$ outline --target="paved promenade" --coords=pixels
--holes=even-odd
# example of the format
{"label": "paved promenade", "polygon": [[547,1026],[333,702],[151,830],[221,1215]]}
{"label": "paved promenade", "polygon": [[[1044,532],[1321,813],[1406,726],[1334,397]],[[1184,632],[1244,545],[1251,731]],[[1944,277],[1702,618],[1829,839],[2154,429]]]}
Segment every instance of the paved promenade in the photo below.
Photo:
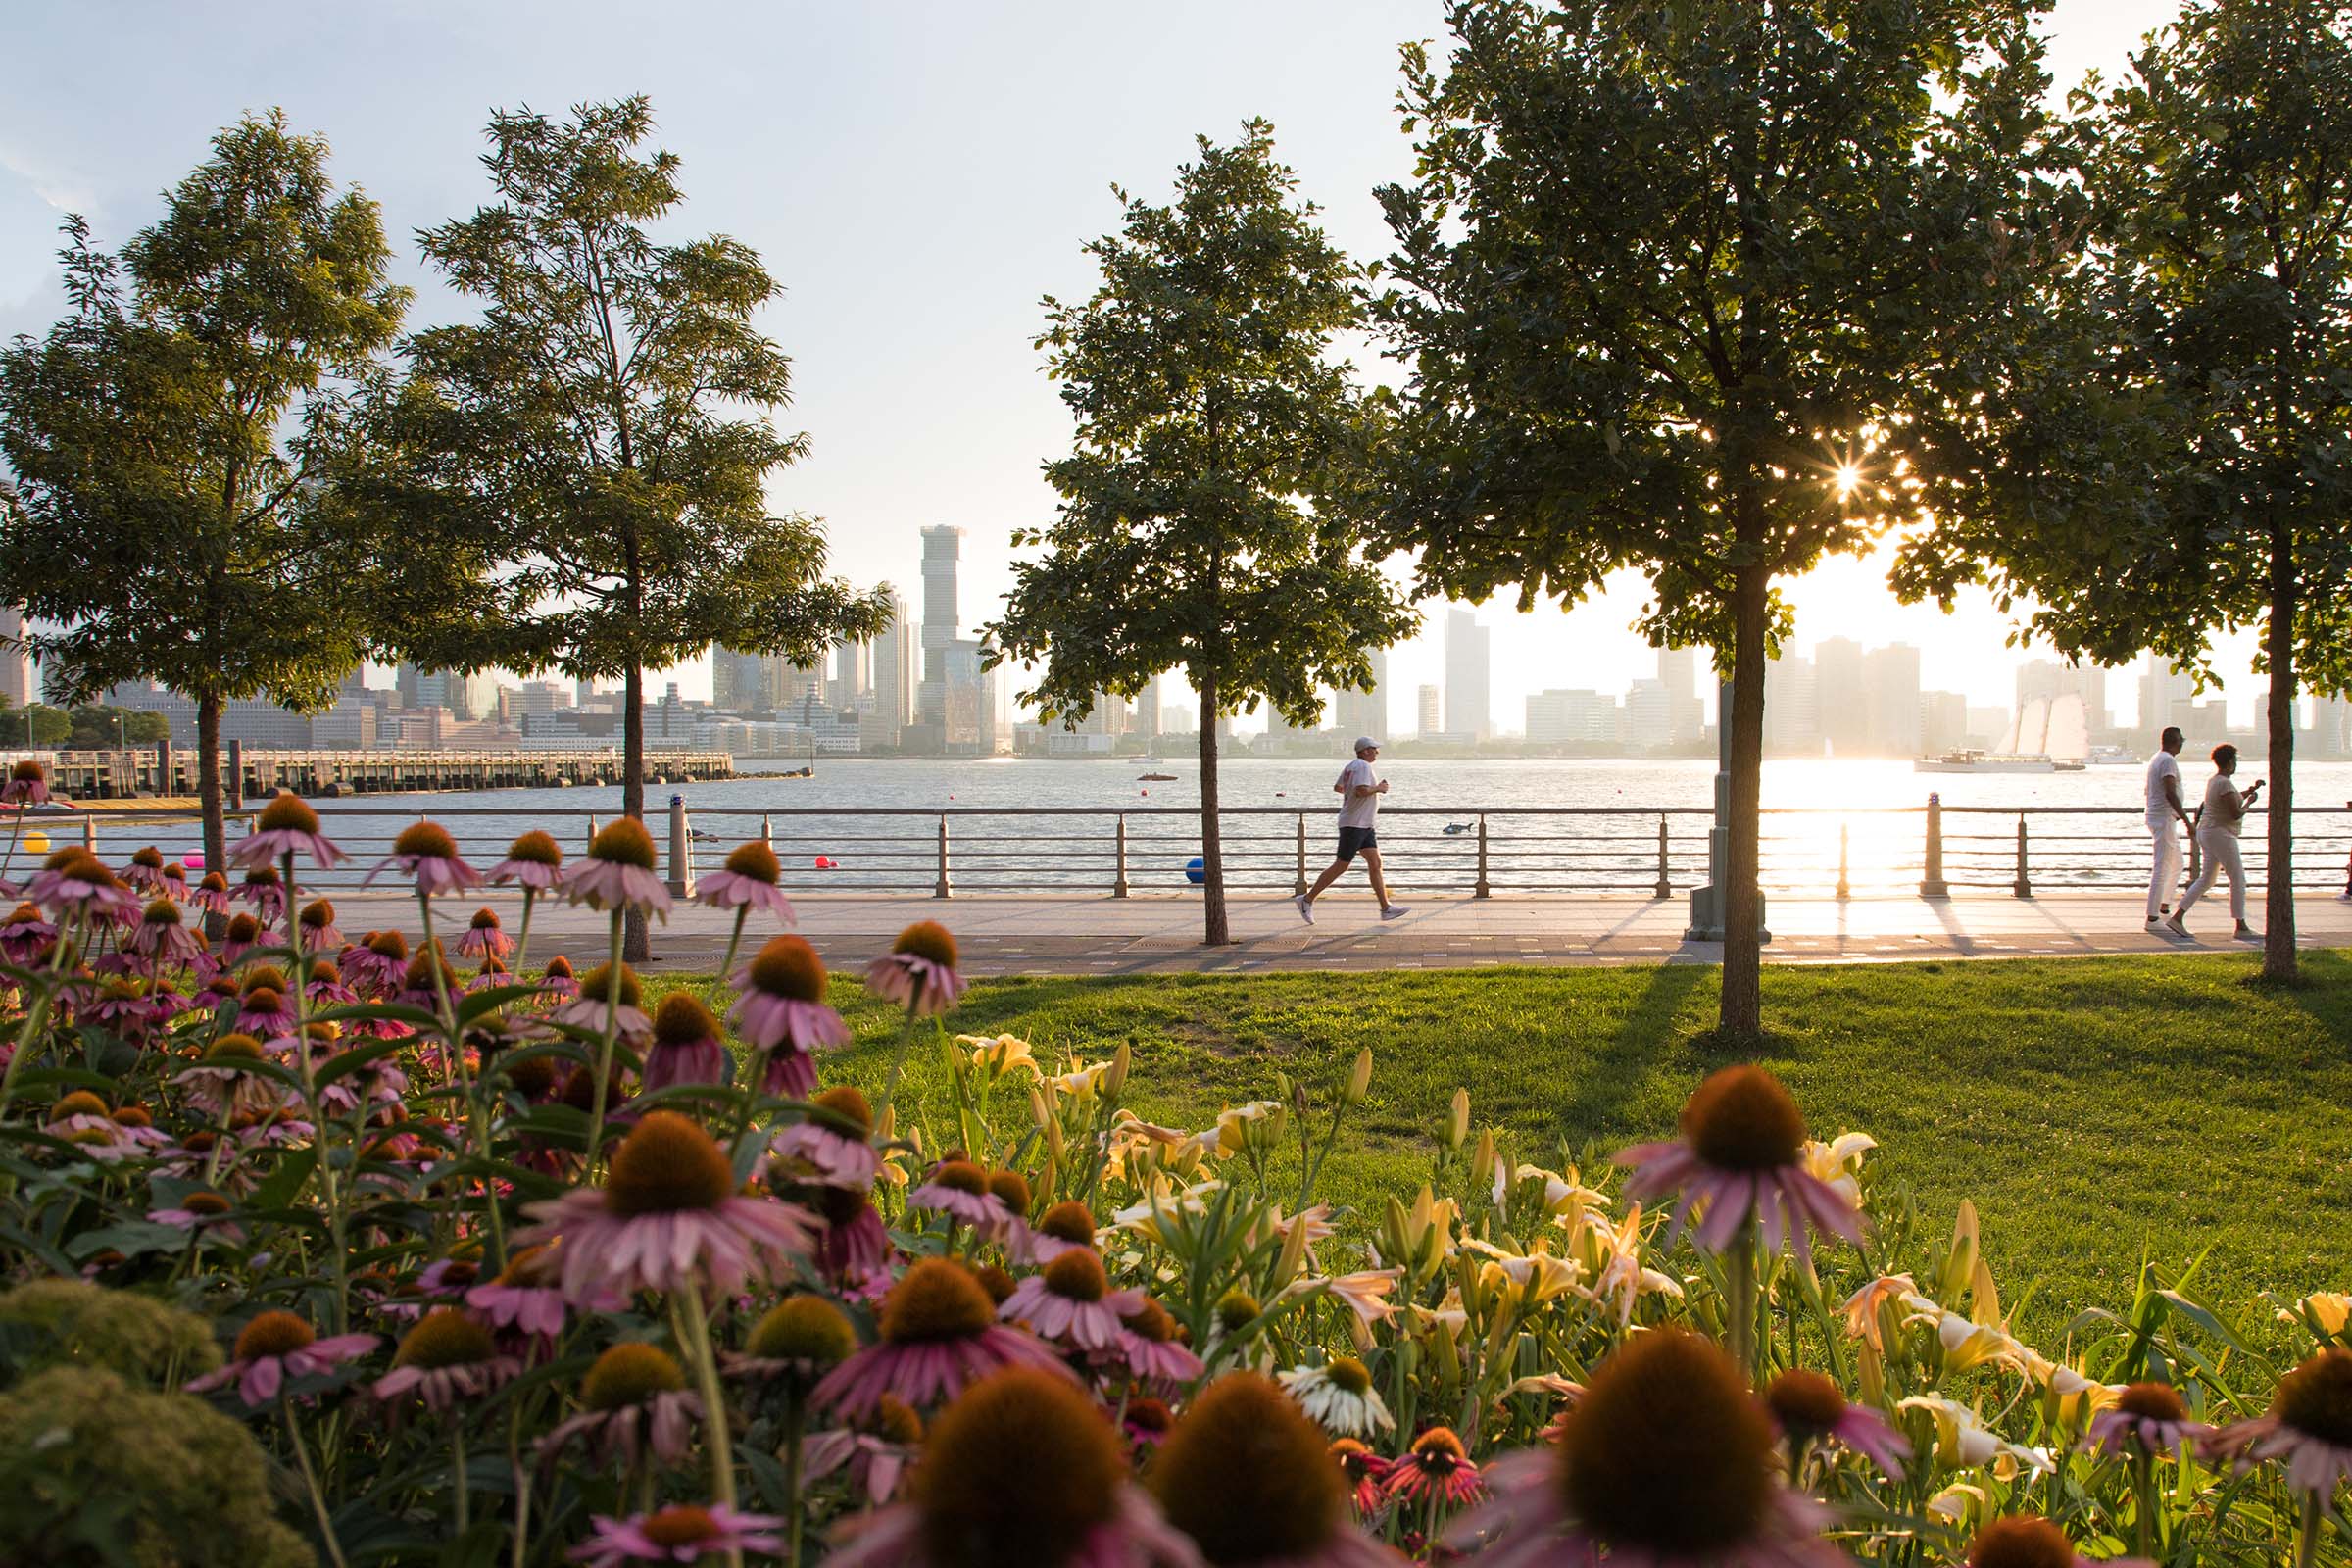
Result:
{"label": "paved promenade", "polygon": [[[811,896],[796,900],[800,930],[837,969],[860,968],[900,928],[916,919],[938,919],[957,935],[968,970],[985,974],[1108,974],[1435,968],[1499,965],[1720,961],[1720,945],[1684,941],[1689,901],[1613,897],[1418,900],[1404,918],[1383,924],[1368,894],[1342,888],[1319,900],[1315,925],[1302,925],[1288,898],[1232,900],[1233,947],[1204,949],[1198,898],[888,897]],[[1811,963],[2243,950],[2255,945],[2231,942],[2226,897],[2192,911],[2193,941],[2184,943],[2146,931],[2137,891],[2091,895],[1784,902],[1770,906],[1768,962]],[[702,907],[682,907],[654,932],[655,969],[713,968],[723,954],[731,918]],[[602,960],[607,929],[602,915],[558,906],[534,915],[533,954],[562,952],[577,960]],[[2298,929],[2305,947],[2352,947],[2352,904],[2317,893],[2298,900]],[[415,931],[414,900],[371,893],[337,897],[340,926],[351,935],[378,924]],[[513,932],[519,902],[508,893],[473,902],[442,901],[457,930],[479,902],[497,907]],[[746,935],[747,948],[775,930],[756,918]],[[2264,916],[2257,899],[2249,913],[2258,929]]]}

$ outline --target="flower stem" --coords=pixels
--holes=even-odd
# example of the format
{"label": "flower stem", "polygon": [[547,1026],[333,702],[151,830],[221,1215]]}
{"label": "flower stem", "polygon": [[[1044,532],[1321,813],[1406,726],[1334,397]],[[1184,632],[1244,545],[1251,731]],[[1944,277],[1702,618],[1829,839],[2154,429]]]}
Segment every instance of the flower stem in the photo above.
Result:
{"label": "flower stem", "polygon": [[[710,1447],[713,1502],[731,1510],[737,1502],[730,1435],[714,1354],[710,1336],[707,1309],[696,1291],[672,1297],[671,1309],[673,1328],[694,1363],[699,1389],[705,1408],[706,1440]],[[740,1550],[730,1548],[727,1555],[732,1568],[741,1568]]]}
{"label": "flower stem", "polygon": [[1741,1222],[1726,1259],[1728,1283],[1727,1325],[1730,1351],[1734,1361],[1753,1384],[1758,1381],[1757,1350],[1755,1336],[1757,1311],[1757,1241],[1753,1219]]}
{"label": "flower stem", "polygon": [[892,1103],[912,1041],[916,1017],[916,1001],[910,998],[904,1017],[900,1040],[892,1061],[880,1102],[873,1107],[876,1117]]}
{"label": "flower stem", "polygon": [[802,1560],[805,1511],[802,1483],[806,1411],[800,1395],[796,1392],[791,1398],[786,1419],[785,1458],[789,1554],[788,1561],[790,1568],[798,1568]]}
{"label": "flower stem", "polygon": [[46,1026],[53,993],[58,984],[67,953],[74,944],[66,930],[61,930],[53,944],[48,978],[36,991],[4,1072],[0,1074],[0,1119],[4,1119],[12,1098],[18,1074],[31,1048]]}
{"label": "flower stem", "polygon": [[527,955],[536,891],[527,885],[521,889],[522,906],[514,969],[514,978],[519,982],[524,970]]}
{"label": "flower stem", "polygon": [[592,1085],[592,1103],[586,1167],[592,1176],[600,1166],[612,1060],[618,1027],[617,1015],[621,1001],[620,969],[622,960],[623,911],[615,906],[610,920],[610,955],[606,972],[607,1003],[605,1023]]}
{"label": "flower stem", "polygon": [[2322,1521],[2324,1494],[2317,1489],[2305,1494],[2302,1499],[2294,1568],[2313,1568],[2317,1561],[2319,1538]]}
{"label": "flower stem", "polygon": [[730,983],[742,936],[748,920],[751,906],[747,904],[738,907],[729,942],[717,976],[722,984]]}
{"label": "flower stem", "polygon": [[295,912],[287,934],[293,961],[293,1005],[295,1017],[295,1056],[301,1077],[306,1110],[313,1126],[312,1138],[329,1235],[328,1245],[334,1287],[332,1321],[338,1335],[348,1331],[348,1262],[346,1237],[337,1179],[327,1136],[329,1121],[319,1099],[307,1025],[309,972],[298,909],[294,852],[283,853],[281,876],[289,910]]}
{"label": "flower stem", "polygon": [[452,1423],[451,1437],[455,1485],[455,1525],[457,1534],[462,1537],[467,1532],[469,1521],[469,1495],[466,1457],[464,1435],[464,1423],[462,1415]]}
{"label": "flower stem", "polygon": [[285,1423],[288,1439],[305,1484],[329,1559],[335,1568],[346,1568],[346,1561],[289,1400],[281,1397],[279,1407]]}
{"label": "flower stem", "polygon": [[2157,1552],[2156,1491],[2154,1480],[2154,1457],[2135,1442],[2132,1464],[2136,1516],[2135,1538],[2138,1554],[2152,1560]]}

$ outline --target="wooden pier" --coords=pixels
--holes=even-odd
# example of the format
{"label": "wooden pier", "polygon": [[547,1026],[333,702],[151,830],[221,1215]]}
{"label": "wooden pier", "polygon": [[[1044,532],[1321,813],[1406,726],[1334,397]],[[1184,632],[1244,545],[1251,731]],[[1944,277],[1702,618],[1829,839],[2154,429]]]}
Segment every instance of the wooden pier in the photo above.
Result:
{"label": "wooden pier", "polygon": [[[477,751],[448,750],[263,750],[231,742],[221,766],[230,805],[286,790],[312,797],[608,785],[620,783],[623,757],[618,749]],[[71,799],[109,800],[195,795],[198,789],[199,752],[160,745],[94,751],[21,751],[0,755],[0,767],[29,756],[47,766],[52,790]],[[731,753],[650,749],[645,756],[648,783],[704,782],[737,777]]]}

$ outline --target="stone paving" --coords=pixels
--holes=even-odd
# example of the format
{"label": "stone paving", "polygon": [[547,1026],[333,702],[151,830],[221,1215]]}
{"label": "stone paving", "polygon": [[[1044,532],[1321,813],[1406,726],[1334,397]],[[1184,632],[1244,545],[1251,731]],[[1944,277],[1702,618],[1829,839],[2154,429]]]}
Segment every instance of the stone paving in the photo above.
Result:
{"label": "stone paving", "polygon": [[[1314,925],[1302,924],[1288,898],[1241,897],[1229,902],[1233,946],[1204,949],[1197,897],[871,897],[817,895],[797,899],[798,928],[837,969],[858,969],[911,920],[938,919],[957,936],[968,971],[984,974],[1112,974],[1447,968],[1520,964],[1712,963],[1720,960],[1721,945],[1686,941],[1687,896],[1417,900],[1403,918],[1382,923],[1367,893],[1342,885],[1318,901]],[[2226,897],[2200,905],[2191,917],[2192,940],[2185,943],[2144,929],[2138,892],[1922,899],[1789,900],[1770,906],[1767,961],[1780,963],[1864,962],[2132,953],[2241,951],[2256,945],[2231,942]],[[710,969],[723,956],[732,916],[682,906],[667,925],[655,925],[653,969]],[[534,916],[533,951],[599,962],[607,949],[605,918],[583,908],[543,906]],[[2297,929],[2305,947],[2352,947],[2352,903],[2316,892],[2297,899]],[[340,927],[349,934],[379,925],[415,930],[414,900],[374,892],[336,894]],[[515,896],[501,891],[473,902],[442,901],[457,930],[479,903],[498,907],[512,934],[519,911]],[[774,931],[757,917],[745,936],[747,949]],[[2256,898],[2248,916],[2259,930],[2264,910]]]}

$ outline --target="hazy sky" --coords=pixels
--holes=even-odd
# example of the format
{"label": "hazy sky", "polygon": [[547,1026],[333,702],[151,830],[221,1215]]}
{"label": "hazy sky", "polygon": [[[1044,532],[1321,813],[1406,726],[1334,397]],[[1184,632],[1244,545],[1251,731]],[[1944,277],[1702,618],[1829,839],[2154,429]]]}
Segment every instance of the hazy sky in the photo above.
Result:
{"label": "hazy sky", "polygon": [[[756,246],[788,291],[765,324],[794,359],[797,400],[785,422],[812,434],[813,456],[774,484],[775,504],[826,518],[838,567],[853,578],[916,587],[919,525],[964,526],[966,628],[988,617],[1004,586],[1008,530],[1051,517],[1040,463],[1066,448],[1070,424],[1032,349],[1042,294],[1085,295],[1095,282],[1080,245],[1117,223],[1111,181],[1157,200],[1197,132],[1229,139],[1245,117],[1265,115],[1336,240],[1360,258],[1385,254],[1389,238],[1370,190],[1410,171],[1395,109],[1396,44],[1440,32],[1436,0],[1198,0],[1183,6],[1103,3],[686,4],[525,3],[37,5],[10,0],[10,93],[0,101],[0,335],[40,330],[61,312],[54,225],[67,211],[84,212],[110,246],[155,217],[159,193],[205,155],[208,135],[243,111],[284,106],[296,127],[331,138],[334,173],[382,202],[403,279],[419,287],[418,325],[464,309],[419,270],[410,234],[482,201],[481,129],[492,106],[548,110],[642,90],[654,98],[662,143],[683,158],[684,226],[730,233]],[[2001,618],[1980,603],[1951,617],[1895,605],[1877,564],[1839,561],[1797,586],[1799,647],[1833,633],[1921,645],[1925,684],[2005,703],[2011,690]],[[1492,604],[1496,727],[1518,729],[1524,692],[1553,685],[1619,691],[1655,658],[1624,629],[1642,595],[1632,581],[1568,614]],[[2172,15],[2169,0],[2057,0],[2050,25],[2057,77],[2118,69],[2134,41]],[[1393,657],[1394,722],[1410,723],[1412,686],[1441,679],[1443,608],[1431,606],[1430,632]],[[692,665],[678,676],[689,695],[708,691],[708,671]],[[2252,682],[2232,682],[2233,707],[2250,704]]]}

